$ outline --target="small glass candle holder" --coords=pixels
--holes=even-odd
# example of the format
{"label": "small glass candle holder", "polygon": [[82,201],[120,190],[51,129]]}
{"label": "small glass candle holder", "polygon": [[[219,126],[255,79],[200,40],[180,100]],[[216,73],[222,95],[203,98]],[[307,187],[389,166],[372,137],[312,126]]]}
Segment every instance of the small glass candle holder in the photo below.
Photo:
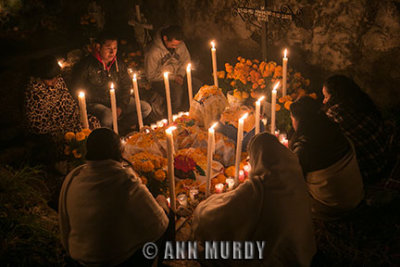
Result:
{"label": "small glass candle holder", "polygon": [[177,196],[177,200],[181,206],[186,207],[187,207],[188,203],[187,201],[187,197],[186,194],[180,194]]}
{"label": "small glass candle holder", "polygon": [[219,183],[215,185],[215,193],[222,193],[224,188],[224,184],[220,183]]}
{"label": "small glass candle holder", "polygon": [[227,186],[228,184],[228,188],[227,188],[229,191],[233,189],[235,184],[235,183],[234,179],[230,177],[231,178],[227,178],[226,181]]}
{"label": "small glass candle holder", "polygon": [[199,192],[198,188],[191,188],[189,191],[189,195],[190,199],[194,201]]}

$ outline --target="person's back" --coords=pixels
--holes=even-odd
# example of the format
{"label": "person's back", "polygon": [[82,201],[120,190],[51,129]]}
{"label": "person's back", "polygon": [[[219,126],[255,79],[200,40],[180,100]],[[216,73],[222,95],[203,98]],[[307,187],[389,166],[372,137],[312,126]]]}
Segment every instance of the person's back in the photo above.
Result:
{"label": "person's back", "polygon": [[388,174],[388,168],[389,162],[387,157],[388,153],[388,139],[384,129],[382,117],[372,101],[358,86],[355,82],[344,76],[336,75],[327,79],[324,83],[323,90],[326,115],[332,120],[338,124],[343,133],[353,142],[356,151],[358,164],[365,183],[374,183],[382,179]]}
{"label": "person's back", "polygon": [[[168,224],[168,218],[161,207],[157,203],[148,190],[134,174],[131,170],[124,168],[121,163],[113,156],[102,159],[102,151],[107,145],[96,142],[105,137],[115,135],[110,129],[101,128],[94,131],[88,138],[88,163],[73,170],[65,179],[60,195],[59,209],[60,215],[60,226],[63,244],[68,254],[75,260],[86,265],[116,265],[126,261],[147,242],[156,242],[164,233]],[[120,151],[110,148],[111,154],[120,155]]]}
{"label": "person's back", "polygon": [[303,97],[292,104],[290,108],[293,126],[295,130],[295,134],[290,147],[299,158],[308,187],[310,193],[313,199],[313,212],[314,216],[324,219],[331,219],[336,218],[356,207],[363,198],[363,184],[352,145],[340,131],[338,127],[332,122],[320,111],[320,107],[315,100],[308,97]]}

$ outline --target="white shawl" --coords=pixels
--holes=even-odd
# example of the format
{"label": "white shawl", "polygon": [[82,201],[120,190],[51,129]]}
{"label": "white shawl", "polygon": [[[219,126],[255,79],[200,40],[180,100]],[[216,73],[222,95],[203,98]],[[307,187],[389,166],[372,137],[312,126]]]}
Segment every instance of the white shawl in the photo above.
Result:
{"label": "white shawl", "polygon": [[[249,145],[250,161],[252,168],[250,179],[231,192],[213,195],[198,205],[194,213],[193,226],[193,235],[196,240],[234,240],[238,241],[255,240],[265,240],[264,257],[262,264],[266,266],[309,266],[316,249],[306,185],[296,156],[278,142],[274,136],[263,133],[252,139]],[[244,265],[260,265],[259,261],[250,262],[246,261]]]}
{"label": "white shawl", "polygon": [[68,253],[72,258],[86,265],[116,265],[126,260],[139,248],[146,242],[155,241],[161,237],[168,225],[168,218],[147,189],[134,174],[130,169],[123,168],[120,162],[109,160],[90,161],[86,164],[76,168],[66,177],[61,190],[59,204],[60,229],[62,236],[62,242]]}

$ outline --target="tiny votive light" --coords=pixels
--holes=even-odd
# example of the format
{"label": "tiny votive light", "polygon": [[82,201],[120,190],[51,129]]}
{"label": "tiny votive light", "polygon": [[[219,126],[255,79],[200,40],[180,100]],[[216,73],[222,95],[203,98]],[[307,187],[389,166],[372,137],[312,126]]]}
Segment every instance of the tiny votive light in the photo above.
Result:
{"label": "tiny votive light", "polygon": [[196,195],[199,193],[199,190],[195,188],[193,188],[189,190],[189,196],[191,200],[195,200]]}
{"label": "tiny votive light", "polygon": [[177,199],[180,205],[184,207],[188,207],[186,206],[188,205],[187,198],[186,194],[179,194],[177,197]]}
{"label": "tiny votive light", "polygon": [[215,192],[218,193],[222,193],[224,188],[224,184],[220,183],[219,183],[215,185]]}
{"label": "tiny votive light", "polygon": [[226,182],[228,186],[228,190],[232,190],[234,187],[235,182],[233,178],[228,178],[227,177]]}

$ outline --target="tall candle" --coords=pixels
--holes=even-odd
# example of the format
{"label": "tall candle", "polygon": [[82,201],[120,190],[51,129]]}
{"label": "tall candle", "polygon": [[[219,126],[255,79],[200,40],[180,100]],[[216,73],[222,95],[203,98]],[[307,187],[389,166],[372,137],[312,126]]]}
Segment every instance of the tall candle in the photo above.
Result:
{"label": "tall candle", "polygon": [[284,50],[283,64],[282,81],[282,96],[286,96],[287,92],[287,65],[288,61],[287,54],[287,49]]}
{"label": "tall candle", "polygon": [[193,96],[192,84],[191,69],[191,65],[190,62],[187,66],[186,70],[187,74],[188,93],[189,101],[189,105],[191,105],[191,103]]}
{"label": "tall candle", "polygon": [[167,110],[168,112],[168,123],[172,123],[173,122],[172,117],[171,97],[170,94],[170,88],[168,76],[168,72],[164,72],[164,81],[166,93]]}
{"label": "tall candle", "polygon": [[259,133],[260,131],[260,121],[261,101],[263,101],[265,97],[266,96],[261,96],[256,102],[256,106],[255,123],[255,135]]}
{"label": "tall candle", "polygon": [[134,93],[136,108],[138,120],[139,125],[139,129],[141,129],[143,126],[143,121],[141,109],[140,99],[137,80],[136,72],[133,77],[133,81]]}
{"label": "tall candle", "polygon": [[84,128],[88,129],[89,127],[87,113],[86,105],[85,94],[84,92],[80,92],[78,97],[79,101],[80,114],[81,122]]}
{"label": "tall candle", "polygon": [[213,40],[211,43],[212,46],[211,51],[212,57],[213,73],[214,80],[214,84],[218,89],[218,85],[217,70],[217,61],[216,52],[215,43]]}
{"label": "tall candle", "polygon": [[175,189],[175,185],[174,164],[174,158],[173,137],[173,132],[176,128],[175,126],[171,126],[165,130],[167,142],[167,148],[168,168],[168,173],[169,189],[170,193],[171,207],[174,212],[176,212],[176,204]]}
{"label": "tall candle", "polygon": [[111,106],[113,122],[113,128],[115,132],[116,133],[118,134],[117,114],[117,110],[116,101],[114,85],[115,84],[111,83],[110,94]]}
{"label": "tall candle", "polygon": [[272,91],[271,111],[271,134],[273,134],[275,133],[275,129],[276,105],[276,100],[277,90],[276,90],[279,85],[279,82],[277,82],[274,87]]}
{"label": "tall candle", "polygon": [[239,170],[241,158],[242,146],[243,136],[243,132],[244,120],[247,118],[248,114],[249,113],[245,113],[238,121],[237,141],[236,151],[235,170],[235,181],[236,185],[238,183],[239,175]]}
{"label": "tall candle", "polygon": [[216,127],[217,123],[214,123],[208,130],[208,139],[207,156],[207,160],[206,179],[206,196],[207,198],[210,194],[210,186],[212,174],[212,166],[214,150],[215,136],[215,132],[214,128]]}

